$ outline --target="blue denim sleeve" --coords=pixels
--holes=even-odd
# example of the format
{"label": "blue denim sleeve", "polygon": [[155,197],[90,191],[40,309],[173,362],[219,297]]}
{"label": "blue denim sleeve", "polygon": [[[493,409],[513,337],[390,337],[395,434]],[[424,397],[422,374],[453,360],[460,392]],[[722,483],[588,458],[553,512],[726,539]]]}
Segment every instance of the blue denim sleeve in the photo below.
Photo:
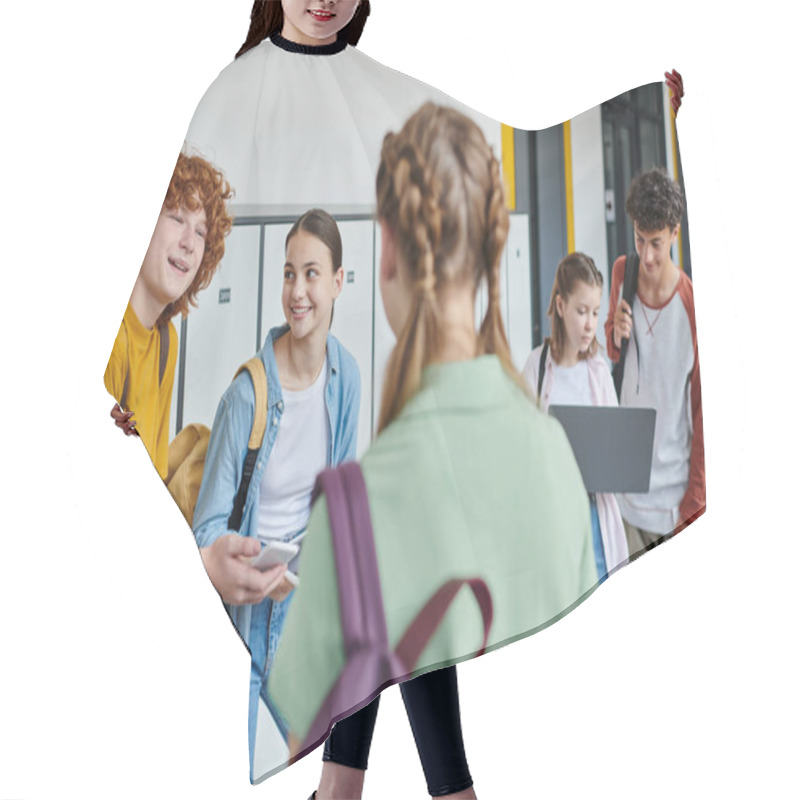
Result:
{"label": "blue denim sleeve", "polygon": [[194,534],[199,548],[209,546],[220,536],[229,532],[228,521],[241,477],[254,410],[254,398],[248,397],[243,390],[245,381],[252,395],[248,375],[241,375],[225,393],[220,401],[212,428],[200,490],[194,514]]}
{"label": "blue denim sleeve", "polygon": [[344,383],[342,414],[343,427],[342,444],[340,451],[342,455],[341,462],[352,460],[356,458],[358,424],[360,409],[361,390],[360,381],[360,374],[356,360],[351,357],[346,362],[347,379]]}

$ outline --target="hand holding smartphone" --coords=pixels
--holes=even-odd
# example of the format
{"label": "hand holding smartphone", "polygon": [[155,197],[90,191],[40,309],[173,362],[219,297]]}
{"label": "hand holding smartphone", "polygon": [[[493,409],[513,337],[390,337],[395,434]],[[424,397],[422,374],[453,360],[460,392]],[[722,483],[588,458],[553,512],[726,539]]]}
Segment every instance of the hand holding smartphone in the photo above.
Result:
{"label": "hand holding smartphone", "polygon": [[[270,568],[280,564],[287,564],[299,553],[299,547],[293,543],[287,543],[275,541],[271,541],[263,544],[260,554],[252,558],[250,564],[261,571],[265,571]],[[291,583],[291,578],[288,578],[289,574],[287,571],[287,577]]]}

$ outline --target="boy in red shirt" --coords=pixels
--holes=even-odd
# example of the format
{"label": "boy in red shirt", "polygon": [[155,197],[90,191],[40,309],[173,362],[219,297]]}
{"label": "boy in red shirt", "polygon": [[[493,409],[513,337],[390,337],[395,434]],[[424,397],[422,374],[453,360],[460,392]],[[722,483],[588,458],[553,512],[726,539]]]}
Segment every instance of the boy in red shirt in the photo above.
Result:
{"label": "boy in red shirt", "polygon": [[629,189],[625,208],[633,223],[639,264],[637,284],[632,305],[621,297],[627,257],[622,255],[614,262],[609,297],[609,311],[605,326],[609,358],[618,363],[623,341],[627,340],[619,405],[656,408],[657,414],[649,493],[643,494],[620,494],[618,498],[632,558],[683,528],[705,511],[705,478],[700,376],[692,281],[672,260],[671,248],[677,239],[684,202],[681,188],[663,169],[655,168],[636,176]]}

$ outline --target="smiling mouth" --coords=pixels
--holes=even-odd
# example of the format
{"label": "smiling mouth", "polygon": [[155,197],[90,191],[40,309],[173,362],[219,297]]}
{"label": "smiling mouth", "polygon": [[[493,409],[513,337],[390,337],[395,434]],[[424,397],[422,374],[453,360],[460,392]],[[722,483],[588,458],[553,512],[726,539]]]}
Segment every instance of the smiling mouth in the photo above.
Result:
{"label": "smiling mouth", "polygon": [[307,315],[311,310],[311,306],[291,306],[290,310],[293,316],[297,317],[301,317]]}
{"label": "smiling mouth", "polygon": [[180,259],[168,258],[168,263],[173,267],[179,271],[184,274],[188,273],[189,269],[188,265]]}
{"label": "smiling mouth", "polygon": [[310,9],[308,12],[314,19],[325,22],[329,21],[336,15],[333,13],[320,10],[314,10]]}

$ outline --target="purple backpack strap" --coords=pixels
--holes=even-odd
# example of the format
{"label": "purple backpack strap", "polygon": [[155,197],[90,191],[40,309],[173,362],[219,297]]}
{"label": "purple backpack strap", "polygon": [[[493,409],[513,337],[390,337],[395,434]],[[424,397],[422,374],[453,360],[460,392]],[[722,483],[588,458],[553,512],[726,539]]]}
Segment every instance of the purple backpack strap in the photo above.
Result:
{"label": "purple backpack strap", "polygon": [[388,641],[374,538],[365,483],[359,465],[355,462],[347,462],[334,469],[323,472],[318,479],[326,496],[339,586],[340,612],[345,650],[348,657],[365,648],[377,647],[388,653]]}
{"label": "purple backpack strap", "polygon": [[407,677],[403,667],[389,647],[375,547],[366,488],[359,465],[353,461],[325,471],[318,476],[314,496],[325,493],[338,583],[340,612],[345,658],[345,666],[319,710],[294,760],[301,757],[319,744],[328,733],[333,723],[371,701],[387,684]]}
{"label": "purple backpack strap", "polygon": [[324,470],[317,478],[314,499],[325,493],[338,583],[340,611],[346,665],[319,710],[293,762],[320,744],[335,722],[367,704],[387,686],[408,678],[425,647],[439,625],[460,588],[466,584],[472,589],[480,607],[484,624],[483,644],[478,654],[482,654],[486,646],[493,613],[491,597],[485,582],[480,579],[452,579],[439,588],[407,629],[397,649],[393,651],[389,646],[377,557],[366,488],[360,466],[355,462],[347,462],[334,469]]}
{"label": "purple backpack strap", "polygon": [[482,655],[486,647],[493,617],[493,608],[491,596],[487,585],[481,578],[472,579],[451,579],[438,589],[407,628],[396,649],[396,654],[409,671],[413,671],[424,649],[430,640],[462,586],[467,585],[473,592],[480,608],[484,626],[484,632],[482,644],[476,655]]}

